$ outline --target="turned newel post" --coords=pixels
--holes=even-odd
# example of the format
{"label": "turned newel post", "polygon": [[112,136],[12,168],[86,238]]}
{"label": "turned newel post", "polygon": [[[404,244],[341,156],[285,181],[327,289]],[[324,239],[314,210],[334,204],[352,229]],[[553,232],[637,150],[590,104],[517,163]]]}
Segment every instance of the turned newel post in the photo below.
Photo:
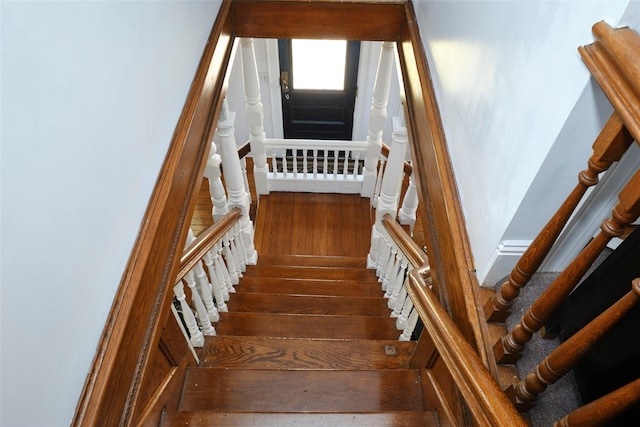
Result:
{"label": "turned newel post", "polygon": [[574,366],[592,346],[626,314],[637,302],[640,297],[640,277],[632,281],[632,290],[605,311],[560,345],[539,364],[534,371],[526,376],[525,380],[511,386],[505,391],[519,409],[526,410],[533,406],[538,395],[544,391],[550,384],[554,384]]}
{"label": "turned newel post", "polygon": [[238,156],[236,143],[234,133],[234,125],[235,113],[228,110],[227,102],[224,100],[218,123],[217,133],[219,140],[224,177],[228,195],[228,207],[230,210],[234,208],[238,208],[242,211],[242,216],[240,220],[240,234],[243,241],[246,252],[247,264],[255,264],[257,261],[257,253],[254,247],[253,238],[254,231],[252,222],[249,216],[250,198],[245,187],[240,160]]}
{"label": "turned newel post", "polygon": [[399,197],[404,175],[404,162],[406,155],[408,136],[403,114],[393,118],[393,127],[392,142],[384,176],[383,176],[380,194],[377,201],[376,220],[372,230],[371,242],[371,246],[367,261],[368,268],[375,268],[378,261],[378,252],[380,248],[382,236],[384,229],[382,222],[384,215],[388,214],[395,218],[397,214]]}
{"label": "turned newel post", "polygon": [[382,136],[387,117],[387,107],[389,96],[392,71],[394,42],[382,42],[374,88],[374,92],[370,112],[370,118],[368,135],[367,139],[368,145],[364,166],[363,175],[363,181],[361,193],[362,197],[372,197],[374,193],[377,168],[382,146]]}
{"label": "turned newel post", "polygon": [[[217,154],[217,150],[215,142],[212,142],[208,161],[205,170],[204,175],[209,181],[209,189],[212,202],[212,214],[214,221],[217,221],[223,217],[229,212],[226,194],[221,178],[221,173],[220,166],[222,161],[221,156]],[[219,139],[217,135],[213,138]]]}
{"label": "turned newel post", "polygon": [[261,99],[258,72],[256,62],[254,47],[254,40],[251,38],[241,38],[240,41],[243,75],[243,82],[246,107],[246,115],[250,131],[250,144],[254,162],[254,177],[257,195],[265,194],[269,194],[269,191],[267,179],[268,169],[264,144],[265,136],[263,124],[264,120],[263,107]]}

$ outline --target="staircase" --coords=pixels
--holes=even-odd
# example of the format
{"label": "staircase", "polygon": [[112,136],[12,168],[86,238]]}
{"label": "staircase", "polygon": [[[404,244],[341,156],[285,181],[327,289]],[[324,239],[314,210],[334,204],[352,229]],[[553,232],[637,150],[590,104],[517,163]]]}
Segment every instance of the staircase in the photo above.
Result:
{"label": "staircase", "polygon": [[419,370],[407,368],[416,343],[396,341],[400,334],[391,318],[374,272],[365,268],[365,258],[292,255],[261,255],[257,266],[248,266],[228,304],[229,313],[221,313],[220,322],[216,324],[217,336],[207,338],[204,348],[199,351],[200,366],[188,368],[177,411],[163,414],[161,426],[332,426],[438,426],[435,411],[426,411]]}

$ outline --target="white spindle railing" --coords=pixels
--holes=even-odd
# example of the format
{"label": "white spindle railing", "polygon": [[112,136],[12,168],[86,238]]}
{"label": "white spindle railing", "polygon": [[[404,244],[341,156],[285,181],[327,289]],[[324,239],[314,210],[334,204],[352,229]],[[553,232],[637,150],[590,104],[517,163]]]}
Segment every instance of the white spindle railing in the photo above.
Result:
{"label": "white spindle railing", "polygon": [[279,191],[322,192],[360,194],[363,177],[362,173],[364,160],[367,148],[367,143],[363,141],[335,141],[280,139],[267,139],[264,144],[267,155],[271,163],[271,170],[267,175],[270,191]]}
{"label": "white spindle railing", "polygon": [[383,229],[379,242],[377,262],[375,268],[378,279],[381,283],[381,289],[385,292],[384,297],[388,299],[388,307],[391,311],[390,316],[396,318],[396,328],[402,332],[398,339],[405,341],[410,340],[419,318],[418,314],[414,309],[413,304],[407,293],[405,286],[410,271],[422,265],[416,262],[410,261],[386,230]]}
{"label": "white spindle railing", "polygon": [[[240,209],[235,209],[217,223],[203,232],[202,237],[195,238],[190,230],[181,264],[181,268],[174,287],[175,302],[179,305],[184,327],[189,336],[189,341],[193,347],[202,347],[204,343],[204,336],[214,336],[216,332],[211,322],[217,322],[220,318],[219,312],[229,311],[225,302],[229,300],[229,292],[236,292],[232,285],[233,278],[237,279],[246,268],[246,261],[241,241],[240,225],[241,213]],[[191,295],[191,306],[187,300],[184,284],[189,288]]]}

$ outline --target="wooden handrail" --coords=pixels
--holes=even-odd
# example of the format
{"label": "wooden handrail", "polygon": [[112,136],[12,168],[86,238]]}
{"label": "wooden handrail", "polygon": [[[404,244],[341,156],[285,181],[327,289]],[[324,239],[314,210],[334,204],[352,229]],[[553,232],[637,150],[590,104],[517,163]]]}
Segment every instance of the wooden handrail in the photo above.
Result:
{"label": "wooden handrail", "polygon": [[601,426],[612,420],[636,403],[640,402],[640,377],[630,383],[616,390],[573,411],[561,419],[554,423],[554,427],[596,427]]}
{"label": "wooden handrail", "polygon": [[415,267],[428,267],[429,263],[428,257],[424,252],[406,232],[405,233],[400,224],[389,214],[385,214],[382,220],[382,223],[395,243],[405,255],[410,263]]}
{"label": "wooden handrail", "polygon": [[176,280],[177,281],[183,278],[204,256],[242,217],[242,213],[240,208],[234,208],[222,218],[203,231],[185,250],[181,259],[180,268],[177,275]]}
{"label": "wooden handrail", "polygon": [[218,114],[225,90],[225,73],[233,48],[229,17],[231,1],[223,1],[202,56],[144,217],[138,235],[109,314],[71,424],[75,426],[102,426],[133,425],[146,403],[140,398],[142,388],[146,386],[153,361],[151,353],[158,348],[165,324],[170,315],[171,291],[188,231],[188,224],[196,203],[197,188],[202,178],[215,127],[214,120]]}
{"label": "wooden handrail", "polygon": [[513,426],[526,426],[527,424],[506,396],[481,359],[462,334],[430,287],[431,283],[431,273],[428,257],[393,218],[389,213],[383,216],[382,223],[394,242],[415,268],[409,272],[409,279],[406,289],[429,335],[473,415],[478,426],[508,425]]}
{"label": "wooden handrail", "polygon": [[[405,160],[403,169],[406,176],[410,176],[413,172],[413,168],[410,162],[406,161]],[[381,154],[386,157],[389,158],[390,148],[387,144],[383,143],[382,142],[381,149]]]}
{"label": "wooden handrail", "polygon": [[632,289],[614,304],[565,341],[552,352],[541,362],[537,366],[534,371],[526,376],[525,380],[509,387],[507,393],[518,407],[523,410],[531,409],[538,395],[544,391],[548,385],[553,384],[575,366],[575,365],[596,342],[608,331],[640,300],[640,278],[635,278],[632,283]]}
{"label": "wooden handrail", "polygon": [[241,159],[247,156],[251,151],[250,141],[245,142],[245,143],[238,147],[238,155],[240,159]]}
{"label": "wooden handrail", "polygon": [[425,275],[430,275],[430,269],[426,267],[412,270],[409,274],[409,279],[407,290],[436,348],[448,369],[473,415],[476,425],[491,427],[501,425],[515,427],[528,425],[512,404],[491,375],[476,352],[463,336],[435,295],[428,287],[425,280]]}

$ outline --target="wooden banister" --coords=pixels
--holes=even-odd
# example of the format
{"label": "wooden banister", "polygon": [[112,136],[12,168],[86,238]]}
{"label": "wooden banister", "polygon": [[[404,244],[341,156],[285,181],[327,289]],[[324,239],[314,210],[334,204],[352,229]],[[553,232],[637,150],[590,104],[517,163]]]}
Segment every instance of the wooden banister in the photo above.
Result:
{"label": "wooden banister", "polygon": [[611,239],[620,235],[624,232],[625,226],[637,219],[640,214],[640,171],[637,171],[619,194],[619,201],[612,210],[612,216],[603,222],[599,232],[573,261],[543,292],[528,309],[520,321],[509,334],[497,341],[494,347],[497,362],[502,363],[513,363],[518,359],[525,344],[531,340],[533,333],[538,332],[560,304],[572,290]]}
{"label": "wooden banister", "polygon": [[240,159],[244,158],[245,157],[251,152],[251,149],[250,142],[248,141],[238,147],[238,155]]}
{"label": "wooden banister", "polygon": [[[151,197],[138,235],[109,314],[71,424],[75,426],[101,426],[132,425],[136,423],[147,402],[147,398],[174,372],[173,368],[161,372],[153,369],[154,353],[167,360],[167,367],[173,363],[162,349],[163,333],[171,330],[164,327],[169,317],[173,286],[188,231],[188,226],[197,199],[195,190],[201,181],[218,113],[225,89],[225,73],[233,48],[229,17],[231,1],[223,1],[197,69],[164,162]],[[174,355],[173,362],[183,356]]]}
{"label": "wooden banister", "polygon": [[575,410],[566,416],[554,423],[554,427],[596,427],[601,426],[613,420],[619,415],[636,403],[640,402],[640,377],[638,379],[594,401]]}
{"label": "wooden banister", "polygon": [[180,268],[176,277],[176,281],[182,279],[204,256],[242,217],[242,213],[240,208],[234,208],[221,219],[210,226],[201,233],[185,250],[181,259]]}
{"label": "wooden banister", "polygon": [[428,266],[429,261],[427,256],[424,252],[406,232],[402,228],[393,218],[390,214],[385,214],[383,218],[382,222],[391,237],[396,244],[405,255],[411,264],[417,267],[423,267]]}
{"label": "wooden banister", "polygon": [[632,281],[632,289],[613,305],[606,310],[560,345],[541,362],[532,373],[528,374],[524,380],[510,387],[506,391],[516,406],[523,410],[527,410],[532,407],[538,395],[544,391],[548,385],[553,384],[574,367],[584,354],[636,304],[640,298],[640,277]]}
{"label": "wooden banister", "polygon": [[430,275],[430,269],[426,267],[412,270],[409,274],[409,280],[407,290],[437,350],[455,381],[458,388],[474,417],[475,425],[482,426],[497,426],[501,425],[513,427],[529,425],[523,419],[486,368],[478,355],[465,339],[440,303],[435,295],[426,285],[425,275]]}
{"label": "wooden banister", "polygon": [[[405,160],[403,169],[406,176],[410,176],[413,172],[413,168],[410,162],[406,161]],[[383,143],[382,142],[381,149],[381,154],[386,157],[389,158],[390,148],[387,144]]]}
{"label": "wooden banister", "polygon": [[557,211],[536,237],[518,261],[506,281],[495,295],[485,304],[485,315],[488,321],[495,322],[503,322],[510,313],[509,309],[515,298],[520,294],[520,289],[526,285],[540,266],[588,188],[597,184],[599,179],[599,174],[607,170],[614,161],[618,161],[626,151],[633,141],[631,136],[625,127],[619,115],[615,111],[605,125],[593,145],[593,154],[588,162],[588,168],[578,174],[579,182]]}

